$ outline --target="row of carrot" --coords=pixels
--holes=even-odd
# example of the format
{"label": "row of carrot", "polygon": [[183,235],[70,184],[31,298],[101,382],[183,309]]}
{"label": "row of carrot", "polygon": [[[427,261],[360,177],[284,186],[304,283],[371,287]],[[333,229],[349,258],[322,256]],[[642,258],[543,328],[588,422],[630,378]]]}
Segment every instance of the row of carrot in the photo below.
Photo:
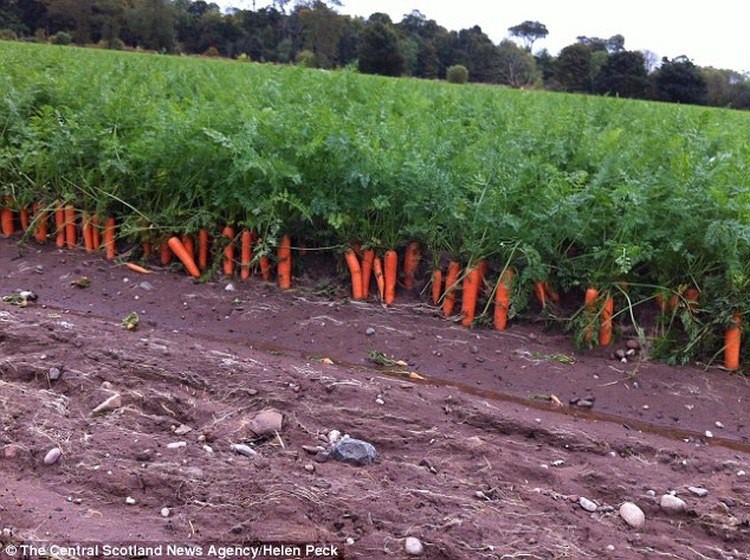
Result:
{"label": "row of carrot", "polygon": [[[31,231],[35,240],[43,244],[52,236],[60,249],[78,247],[79,231],[86,251],[91,252],[104,249],[107,260],[116,258],[116,221],[112,216],[102,220],[95,214],[78,210],[71,204],[56,203],[46,209],[37,203],[14,210],[13,200],[7,197],[0,208],[0,230],[5,237],[15,234],[17,224],[23,232]],[[450,260],[446,271],[436,267],[431,274],[431,301],[447,317],[453,317],[459,291],[461,296],[461,324],[469,328],[475,321],[480,293],[484,287],[493,295],[493,327],[501,332],[507,328],[516,271],[512,268],[504,268],[493,287],[487,281],[488,262],[482,259],[464,268],[458,260]],[[373,276],[377,287],[379,299],[389,306],[395,301],[399,272],[399,256],[395,249],[386,250],[381,258],[373,247],[361,247],[354,242],[343,253],[351,278],[352,299],[368,300]],[[190,235],[171,235],[157,247],[161,263],[166,266],[175,255],[190,276],[199,279],[208,268],[211,236],[206,229],[198,231],[197,246]],[[595,287],[587,287],[583,309],[585,314],[584,343],[591,344],[594,340],[594,331],[598,328],[597,344],[604,346],[611,344],[613,337],[614,298],[609,293],[601,295]],[[243,229],[237,237],[234,228],[227,225],[221,230],[222,244],[222,271],[225,276],[232,277],[239,261],[240,279],[246,280],[251,276],[254,245],[261,241],[253,230]],[[729,371],[740,368],[740,345],[742,329],[742,315],[737,312],[725,332],[724,365]],[[278,285],[283,289],[290,289],[292,281],[292,245],[290,235],[283,235],[277,248],[276,259]],[[413,288],[422,256],[419,242],[410,242],[404,252],[401,280],[404,289]],[[534,284],[534,294],[543,309],[548,301],[559,302],[559,295],[547,282],[539,281]],[[257,258],[262,278],[268,281],[272,276],[272,260],[264,253]],[[655,297],[662,314],[678,305],[678,297],[675,293],[668,299],[662,296]],[[699,294],[695,288],[687,288],[682,295],[692,311],[696,308]],[[143,253],[147,258],[153,251],[152,242],[143,240]],[[137,265],[128,263],[133,270],[146,271]],[[50,231],[50,214],[54,219],[54,230]],[[240,254],[237,262],[235,253],[238,248]]]}

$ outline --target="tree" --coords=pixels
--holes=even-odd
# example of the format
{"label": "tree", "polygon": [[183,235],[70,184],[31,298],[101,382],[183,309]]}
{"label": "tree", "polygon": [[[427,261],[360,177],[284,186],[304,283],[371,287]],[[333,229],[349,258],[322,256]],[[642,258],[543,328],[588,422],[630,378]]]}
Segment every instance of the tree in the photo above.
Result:
{"label": "tree", "polygon": [[342,17],[327,6],[320,0],[308,3],[295,9],[294,15],[300,23],[303,48],[312,52],[315,56],[317,67],[328,68],[336,65],[337,51],[338,42],[343,32],[343,26]]}
{"label": "tree", "polygon": [[736,71],[724,69],[718,69],[711,67],[707,67],[700,70],[707,84],[707,92],[706,101],[708,105],[722,107],[737,109],[750,109],[750,79]]}
{"label": "tree", "polygon": [[629,98],[645,98],[648,90],[648,78],[645,59],[642,53],[635,51],[622,51],[610,55],[600,69],[595,78],[594,89],[597,93],[614,95]]}
{"label": "tree", "polygon": [[533,47],[533,43],[537,40],[545,38],[549,32],[544,24],[536,21],[530,21],[528,20],[518,25],[508,28],[508,30],[512,36],[517,37],[523,40],[525,50],[531,52]]}
{"label": "tree", "polygon": [[390,18],[387,14],[372,14],[362,32],[359,53],[359,70],[364,73],[392,76],[399,76],[403,74],[405,67],[405,62],[399,47],[399,39],[392,25]]}
{"label": "tree", "polygon": [[575,43],[562,49],[556,62],[555,69],[555,77],[560,86],[564,91],[575,92],[591,92],[591,67],[592,51],[588,46],[582,43]]}
{"label": "tree", "polygon": [[136,44],[144,48],[158,51],[171,52],[175,51],[176,41],[175,30],[177,14],[175,8],[170,0],[134,0],[131,7],[126,10],[126,18],[127,26],[132,38]]}
{"label": "tree", "polygon": [[535,85],[541,82],[541,73],[537,67],[535,59],[531,53],[526,50],[521,48],[513,42],[509,40],[503,40],[498,47],[498,83],[505,84],[514,87],[526,87]]}
{"label": "tree", "polygon": [[684,55],[671,60],[666,57],[663,57],[661,66],[653,75],[654,98],[661,101],[702,105],[706,103],[708,89],[705,79],[698,68]]}
{"label": "tree", "polygon": [[460,58],[458,62],[468,68],[470,82],[493,83],[499,81],[497,72],[499,62],[497,48],[478,25],[471,28],[459,30],[456,46]]}
{"label": "tree", "polygon": [[576,41],[589,47],[592,52],[603,51],[610,53],[623,52],[625,40],[624,36],[618,34],[606,39],[596,37],[578,36]]}

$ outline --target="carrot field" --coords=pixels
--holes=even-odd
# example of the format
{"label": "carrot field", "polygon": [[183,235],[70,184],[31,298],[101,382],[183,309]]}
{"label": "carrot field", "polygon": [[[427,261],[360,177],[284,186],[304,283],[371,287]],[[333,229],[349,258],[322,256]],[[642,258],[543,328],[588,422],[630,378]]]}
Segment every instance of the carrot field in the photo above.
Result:
{"label": "carrot field", "polygon": [[326,72],[293,67],[4,42],[0,44],[0,187],[3,235],[102,252],[109,258],[168,265],[177,255],[194,276],[225,275],[251,281],[256,274],[290,287],[297,260],[304,251],[337,254],[342,271],[352,278],[352,297],[395,303],[406,290],[468,327],[505,329],[531,317],[568,330],[580,345],[608,344],[624,327],[651,341],[654,356],[676,362],[700,360],[738,370],[750,354],[742,330],[743,317],[750,311],[750,115],[742,112],[648,102],[361,75],[351,71]]}

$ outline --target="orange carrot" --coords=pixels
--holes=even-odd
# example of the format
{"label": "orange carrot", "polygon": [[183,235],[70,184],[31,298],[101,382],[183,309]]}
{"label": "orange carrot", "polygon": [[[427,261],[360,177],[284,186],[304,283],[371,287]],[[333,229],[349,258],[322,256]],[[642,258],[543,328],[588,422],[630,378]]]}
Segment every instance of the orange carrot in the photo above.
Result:
{"label": "orange carrot", "polygon": [[94,214],[91,218],[92,232],[92,239],[93,247],[94,251],[98,251],[101,246],[101,237],[100,220],[98,215]]}
{"label": "orange carrot", "polygon": [[56,236],[56,246],[59,248],[64,248],[66,239],[65,236],[65,215],[64,208],[62,204],[58,204],[55,209],[55,213],[54,218],[55,218]]}
{"label": "orange carrot", "polygon": [[125,265],[127,268],[135,272],[143,274],[149,274],[153,271],[148,270],[141,266],[134,263],[128,262],[126,262]]}
{"label": "orange carrot", "polygon": [[474,321],[481,280],[481,269],[475,265],[465,273],[462,289],[462,326],[469,327]]}
{"label": "orange carrot", "polygon": [[440,268],[435,268],[432,273],[432,293],[431,291],[433,305],[437,305],[439,303],[442,292],[442,283],[443,273]]}
{"label": "orange carrot", "polygon": [[596,314],[596,303],[598,299],[598,290],[593,287],[588,287],[585,293],[585,303],[586,317],[588,322],[584,332],[584,340],[586,343],[590,343],[593,337],[594,321]]}
{"label": "orange carrot", "polygon": [[40,243],[46,243],[48,232],[48,216],[46,211],[40,210],[41,206],[39,202],[35,202],[33,206],[33,211],[35,216],[36,226],[34,236],[36,241]]}
{"label": "orange carrot", "polygon": [[[264,281],[270,281],[272,275],[271,262],[270,258],[267,254],[263,254],[259,259],[259,264],[262,277]],[[263,243],[263,238],[259,239],[259,243]]]}
{"label": "orange carrot", "polygon": [[362,299],[367,299],[369,296],[370,285],[375,255],[375,250],[372,248],[367,248],[363,250],[363,254],[361,267],[362,287]]}
{"label": "orange carrot", "polygon": [[28,206],[23,206],[20,210],[19,217],[20,215],[20,221],[22,229],[25,233],[29,228],[30,222],[30,215]]}
{"label": "orange carrot", "polygon": [[209,244],[209,235],[206,229],[200,228],[198,236],[198,264],[201,270],[205,270],[208,266]]}
{"label": "orange carrot", "polygon": [[192,237],[188,234],[183,234],[181,240],[183,244],[188,252],[188,254],[195,258],[195,245]]}
{"label": "orange carrot", "polygon": [[107,260],[111,260],[115,258],[116,254],[115,234],[116,228],[116,222],[114,217],[108,217],[105,222],[104,231],[104,239],[105,255]]}
{"label": "orange carrot", "polygon": [[64,219],[65,241],[65,245],[69,248],[74,248],[77,244],[76,214],[75,208],[71,203],[64,206]]}
{"label": "orange carrot", "polygon": [[479,274],[479,286],[480,292],[484,284],[484,280],[488,272],[489,268],[489,262],[485,259],[481,259],[477,261],[476,266],[478,270]]}
{"label": "orange carrot", "polygon": [[277,252],[277,276],[278,284],[281,289],[290,289],[292,281],[292,261],[291,240],[290,236],[287,234],[282,236]]}
{"label": "orange carrot", "polygon": [[353,249],[349,248],[344,253],[345,260],[350,273],[352,288],[352,299],[359,300],[363,299],[363,290],[362,273],[358,257]]}
{"label": "orange carrot", "polygon": [[225,276],[232,277],[234,270],[234,245],[233,241],[234,235],[234,228],[230,226],[225,226],[222,231],[222,235],[230,240],[229,241],[224,250],[223,269]]}
{"label": "orange carrot", "polygon": [[413,288],[419,262],[421,258],[421,252],[418,242],[414,241],[409,243],[404,254],[404,262],[403,266],[404,270],[404,286],[407,290]]}
{"label": "orange carrot", "polygon": [[13,199],[8,195],[4,200],[4,206],[0,210],[0,228],[4,236],[7,237],[11,236],[15,232],[14,219],[14,214],[10,206]]}
{"label": "orange carrot", "polygon": [[240,276],[242,280],[246,280],[250,278],[251,274],[252,249],[253,233],[248,229],[244,229],[241,235],[241,261]]}
{"label": "orange carrot", "polygon": [[546,300],[546,296],[545,283],[542,281],[536,281],[534,284],[534,290],[536,297],[540,304],[542,309],[545,309],[547,304]]}
{"label": "orange carrot", "polygon": [[196,278],[200,278],[200,271],[194,260],[193,256],[189,253],[180,239],[176,236],[171,236],[168,241],[167,244],[172,252],[182,263],[189,274]]}
{"label": "orange carrot", "polygon": [[82,230],[85,250],[88,252],[93,252],[94,248],[93,243],[93,227],[91,223],[91,215],[87,212],[83,212],[82,217]]}
{"label": "orange carrot", "polygon": [[398,256],[395,250],[390,249],[385,252],[383,267],[384,271],[385,291],[384,298],[384,302],[388,305],[395,301],[396,293],[396,288],[398,268]]}
{"label": "orange carrot", "polygon": [[149,241],[144,239],[142,242],[142,247],[143,257],[146,258],[150,257],[153,251],[153,247],[151,242]]}
{"label": "orange carrot", "polygon": [[507,327],[508,312],[510,305],[510,295],[512,291],[512,284],[515,273],[513,269],[507,268],[499,277],[495,293],[494,322],[494,329],[504,331]]}
{"label": "orange carrot", "polygon": [[555,303],[560,303],[560,298],[559,293],[554,289],[550,283],[545,281],[543,284],[545,293],[547,298],[551,301]]}
{"label": "orange carrot", "polygon": [[700,292],[697,288],[693,287],[688,287],[684,293],[684,297],[687,302],[688,309],[692,311],[698,308],[698,300],[700,296]]}
{"label": "orange carrot", "polygon": [[612,340],[612,318],[614,311],[614,300],[610,295],[605,298],[601,312],[599,334],[599,346],[606,346],[610,344]]}
{"label": "orange carrot", "polygon": [[384,300],[385,294],[385,282],[382,261],[380,257],[375,257],[373,261],[373,274],[375,278],[378,290],[378,294],[381,301]]}
{"label": "orange carrot", "polygon": [[159,254],[160,262],[162,266],[167,266],[171,262],[173,253],[168,244],[163,242],[159,246]]}
{"label": "orange carrot", "polygon": [[443,314],[447,317],[453,314],[455,303],[455,295],[454,291],[456,287],[461,268],[460,263],[454,260],[450,260],[448,267],[445,282],[445,291],[443,297]]}
{"label": "orange carrot", "polygon": [[740,363],[740,354],[741,334],[742,316],[739,312],[735,312],[732,318],[731,325],[725,330],[724,359],[725,368],[732,371],[739,369]]}

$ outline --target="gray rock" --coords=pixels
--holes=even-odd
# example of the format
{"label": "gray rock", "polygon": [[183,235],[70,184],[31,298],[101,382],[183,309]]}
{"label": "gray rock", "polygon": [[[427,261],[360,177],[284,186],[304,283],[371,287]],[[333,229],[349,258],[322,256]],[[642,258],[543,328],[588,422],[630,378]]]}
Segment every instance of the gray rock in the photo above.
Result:
{"label": "gray rock", "polygon": [[61,376],[61,371],[59,368],[55,367],[51,367],[49,370],[48,374],[48,378],[50,381],[54,381],[58,380]]}
{"label": "gray rock", "polygon": [[60,448],[54,447],[48,451],[44,458],[44,464],[51,465],[57,462],[61,456],[62,452]]}
{"label": "gray rock", "polygon": [[250,424],[250,428],[257,436],[272,435],[277,432],[280,432],[282,428],[283,416],[280,412],[272,409],[268,409],[260,412],[254,417]]}
{"label": "gray rock", "polygon": [[704,497],[708,494],[708,490],[704,488],[700,487],[692,486],[688,488],[688,491],[695,495],[699,497]]}
{"label": "gray rock", "polygon": [[365,332],[366,335],[369,336],[373,336],[376,332],[374,328],[372,327],[368,327]]}
{"label": "gray rock", "polygon": [[233,451],[244,456],[249,457],[254,457],[258,455],[256,451],[249,446],[244,444],[231,444],[230,447]]}
{"label": "gray rock", "polygon": [[330,457],[336,460],[360,466],[371,464],[377,461],[377,452],[374,446],[368,442],[352,438],[345,438],[336,442],[330,450]]}
{"label": "gray rock", "polygon": [[590,500],[582,496],[578,500],[579,505],[585,510],[589,512],[595,512],[598,508],[597,504]]}

